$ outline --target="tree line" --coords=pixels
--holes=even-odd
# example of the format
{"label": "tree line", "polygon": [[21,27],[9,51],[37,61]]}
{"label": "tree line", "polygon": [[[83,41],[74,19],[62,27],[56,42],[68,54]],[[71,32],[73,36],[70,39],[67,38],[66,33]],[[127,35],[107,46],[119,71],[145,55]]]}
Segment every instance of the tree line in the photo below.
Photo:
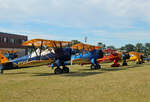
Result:
{"label": "tree line", "polygon": [[136,45],[131,44],[127,44],[123,46],[122,46],[119,48],[114,48],[116,47],[112,45],[108,46],[107,46],[103,43],[100,42],[96,45],[104,47],[102,48],[104,49],[111,48],[109,49],[123,50],[127,52],[134,51],[143,53],[147,56],[149,56],[150,54],[150,43],[144,43],[146,44],[140,43],[136,43]]}

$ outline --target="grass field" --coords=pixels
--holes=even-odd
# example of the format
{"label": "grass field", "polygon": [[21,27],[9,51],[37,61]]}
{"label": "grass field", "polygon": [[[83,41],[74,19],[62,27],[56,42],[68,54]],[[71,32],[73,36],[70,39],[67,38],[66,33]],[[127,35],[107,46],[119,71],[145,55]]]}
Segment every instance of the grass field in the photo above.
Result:
{"label": "grass field", "polygon": [[78,65],[70,66],[70,71],[72,71],[68,74],[54,75],[52,70],[46,66],[37,67],[22,69],[5,71],[3,75],[0,75],[0,102],[150,102],[150,63],[146,63],[142,65],[138,65],[131,63],[130,62],[130,66],[125,67],[113,68],[110,67],[110,64],[102,64],[103,69],[99,70],[95,70],[93,71],[89,70],[89,66],[84,66],[82,67]]}

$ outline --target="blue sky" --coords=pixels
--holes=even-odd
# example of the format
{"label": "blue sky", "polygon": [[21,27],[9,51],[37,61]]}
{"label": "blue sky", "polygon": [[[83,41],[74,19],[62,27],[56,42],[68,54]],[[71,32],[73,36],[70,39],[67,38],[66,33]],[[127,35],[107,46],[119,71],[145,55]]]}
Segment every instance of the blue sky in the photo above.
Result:
{"label": "blue sky", "polygon": [[20,34],[28,35],[29,39],[38,38],[48,39],[55,40],[75,40],[84,41],[84,37],[87,36],[88,38],[88,43],[93,44],[97,44],[97,42],[102,42],[108,45],[113,45],[119,47],[128,43],[134,44],[138,42],[146,43],[144,42],[150,42],[150,15],[149,11],[150,7],[150,0],[92,0],[0,0],[0,31],[3,32],[13,33]]}

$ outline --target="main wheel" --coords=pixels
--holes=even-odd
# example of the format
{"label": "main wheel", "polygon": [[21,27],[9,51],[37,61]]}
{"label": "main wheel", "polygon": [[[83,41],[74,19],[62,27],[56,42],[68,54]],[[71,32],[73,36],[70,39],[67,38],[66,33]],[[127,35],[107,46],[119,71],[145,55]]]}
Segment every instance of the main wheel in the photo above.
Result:
{"label": "main wheel", "polygon": [[60,68],[56,68],[54,71],[55,74],[61,74],[62,73],[62,69]]}
{"label": "main wheel", "polygon": [[101,65],[97,64],[96,67],[96,69],[101,69]]}
{"label": "main wheel", "polygon": [[69,68],[67,67],[63,67],[62,71],[64,72],[62,73],[69,73]]}
{"label": "main wheel", "polygon": [[95,70],[96,68],[96,67],[93,63],[90,68],[92,69],[90,70]]}
{"label": "main wheel", "polygon": [[127,63],[125,62],[121,65],[123,66],[127,66]]}
{"label": "main wheel", "polygon": [[141,62],[137,62],[136,64],[143,64]]}
{"label": "main wheel", "polygon": [[2,68],[0,71],[0,74],[3,74],[4,72]]}

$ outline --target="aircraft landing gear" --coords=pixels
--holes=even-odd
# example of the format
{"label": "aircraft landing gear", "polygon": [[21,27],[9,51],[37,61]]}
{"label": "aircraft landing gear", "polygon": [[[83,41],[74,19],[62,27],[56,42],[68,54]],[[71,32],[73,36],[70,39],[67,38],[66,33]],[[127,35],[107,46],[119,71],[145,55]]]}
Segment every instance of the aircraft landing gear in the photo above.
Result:
{"label": "aircraft landing gear", "polygon": [[95,65],[93,64],[90,66],[91,70],[94,70],[95,69]]}
{"label": "aircraft landing gear", "polygon": [[3,74],[4,72],[3,67],[0,63],[0,74]]}
{"label": "aircraft landing gear", "polygon": [[56,74],[61,74],[62,73],[62,69],[58,67],[54,70],[55,75]]}
{"label": "aircraft landing gear", "polygon": [[127,66],[128,64],[127,63],[123,63],[122,66]]}
{"label": "aircraft landing gear", "polygon": [[96,67],[96,69],[101,69],[101,65],[97,64]]}
{"label": "aircraft landing gear", "polygon": [[126,61],[124,61],[122,65],[123,66],[127,66],[128,65]]}
{"label": "aircraft landing gear", "polygon": [[122,65],[123,66],[128,66],[126,59],[124,59]]}
{"label": "aircraft landing gear", "polygon": [[63,67],[62,71],[64,72],[62,73],[69,73],[69,68],[67,67]]}
{"label": "aircraft landing gear", "polygon": [[142,62],[140,61],[135,64],[142,64]]}
{"label": "aircraft landing gear", "polygon": [[59,67],[57,67],[54,71],[55,74],[68,73],[69,73],[69,68],[67,67],[63,67],[63,69],[62,69]]}
{"label": "aircraft landing gear", "polygon": [[113,62],[115,63],[110,66],[113,67],[119,67],[120,65],[119,63],[118,65],[118,60],[116,58]]}
{"label": "aircraft landing gear", "polygon": [[112,64],[111,67],[119,67],[121,65],[119,64]]}
{"label": "aircraft landing gear", "polygon": [[0,74],[3,74],[4,72],[2,68],[0,71]]}
{"label": "aircraft landing gear", "polygon": [[101,65],[97,64],[96,65],[92,64],[91,66],[91,70],[101,69]]}

